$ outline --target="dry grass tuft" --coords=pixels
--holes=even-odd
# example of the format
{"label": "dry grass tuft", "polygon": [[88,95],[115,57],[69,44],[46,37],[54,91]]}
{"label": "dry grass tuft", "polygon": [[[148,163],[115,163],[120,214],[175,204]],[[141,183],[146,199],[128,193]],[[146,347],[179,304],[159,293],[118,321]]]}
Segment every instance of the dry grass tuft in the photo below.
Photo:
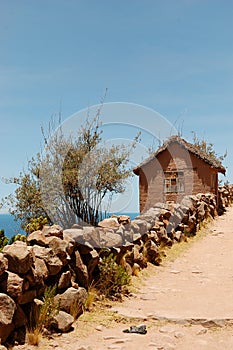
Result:
{"label": "dry grass tuft", "polygon": [[45,328],[49,328],[54,315],[58,313],[59,309],[59,305],[54,303],[54,298],[56,291],[56,286],[46,288],[43,300],[40,305],[34,304],[31,309],[30,312],[29,320],[26,331],[26,340],[28,344],[33,345],[39,345],[39,343]]}
{"label": "dry grass tuft", "polygon": [[26,338],[26,342],[31,345],[38,346],[42,337],[42,332],[38,327],[37,329],[31,330],[28,329],[27,331]]}
{"label": "dry grass tuft", "polygon": [[86,301],[84,307],[86,311],[90,311],[94,303],[98,298],[98,293],[96,289],[93,285],[90,285],[88,288],[88,293]]}

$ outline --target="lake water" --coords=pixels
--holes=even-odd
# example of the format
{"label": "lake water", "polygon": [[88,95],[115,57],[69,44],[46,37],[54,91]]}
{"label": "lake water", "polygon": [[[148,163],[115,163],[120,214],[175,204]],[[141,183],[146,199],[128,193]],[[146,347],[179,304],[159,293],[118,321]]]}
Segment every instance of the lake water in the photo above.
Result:
{"label": "lake water", "polygon": [[[20,228],[20,223],[14,221],[14,217],[12,215],[8,214],[0,214],[0,230],[3,229],[4,229],[6,238],[7,237],[10,238],[14,235],[19,234],[17,233],[24,234],[26,233]],[[136,213],[136,212],[134,213],[120,213],[117,215],[126,215],[130,216],[131,220],[132,220],[140,213]],[[111,214],[107,215],[110,216]]]}
{"label": "lake water", "polygon": [[19,234],[17,233],[24,234],[26,233],[20,228],[20,223],[14,221],[14,217],[12,215],[8,214],[0,214],[0,229],[4,229],[6,238],[7,237],[10,238],[14,235]]}

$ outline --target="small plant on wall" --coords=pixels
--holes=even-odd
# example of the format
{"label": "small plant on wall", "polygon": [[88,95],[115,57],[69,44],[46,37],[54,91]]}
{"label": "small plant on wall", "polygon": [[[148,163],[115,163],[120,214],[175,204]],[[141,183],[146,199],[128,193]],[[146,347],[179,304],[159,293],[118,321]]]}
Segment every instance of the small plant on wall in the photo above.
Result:
{"label": "small plant on wall", "polygon": [[111,252],[111,254],[107,256],[102,258],[101,262],[99,264],[99,270],[100,272],[98,281],[96,287],[99,291],[102,294],[108,298],[114,298],[121,299],[122,294],[126,291],[126,287],[130,282],[130,277],[126,270],[121,265],[117,264],[116,259]]}

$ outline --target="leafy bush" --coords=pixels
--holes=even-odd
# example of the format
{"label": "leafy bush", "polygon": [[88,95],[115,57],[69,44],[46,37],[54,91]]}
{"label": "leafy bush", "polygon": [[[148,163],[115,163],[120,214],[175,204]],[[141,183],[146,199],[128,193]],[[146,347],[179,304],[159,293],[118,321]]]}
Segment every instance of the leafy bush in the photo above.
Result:
{"label": "leafy bush", "polygon": [[29,223],[26,226],[25,230],[27,233],[31,233],[31,232],[43,229],[44,225],[48,224],[48,219],[45,217],[41,216],[37,218],[31,218]]}
{"label": "leafy bush", "polygon": [[51,120],[48,126],[48,130],[42,129],[42,145],[43,151],[28,161],[27,171],[20,173],[18,177],[7,179],[5,183],[11,183],[17,185],[15,192],[2,200],[2,205],[10,208],[10,213],[14,215],[16,220],[20,219],[22,228],[30,232],[37,228],[31,227],[34,223],[32,218],[46,217],[49,224],[56,223],[67,229],[73,224],[84,221],[93,225],[97,225],[104,210],[102,206],[103,200],[107,197],[110,202],[113,195],[124,192],[126,185],[126,181],[132,174],[130,166],[130,156],[138,141],[139,135],[128,145],[120,144],[107,146],[102,135],[102,128],[100,118],[104,99],[92,117],[87,111],[87,118],[75,134],[70,129],[70,134],[67,134],[67,129],[63,130],[62,122],[60,117]]}
{"label": "leafy bush", "polygon": [[22,234],[19,234],[12,236],[8,244],[11,244],[15,242],[15,241],[19,241],[26,242],[26,236]]}
{"label": "leafy bush", "polygon": [[3,249],[5,245],[6,246],[8,244],[9,240],[5,235],[5,232],[2,228],[0,231],[0,253]]}
{"label": "leafy bush", "polygon": [[9,245],[15,242],[16,241],[24,241],[25,243],[26,239],[26,236],[21,234],[18,234],[11,237],[11,239],[8,239],[5,235],[5,233],[3,229],[1,230],[0,231],[0,252],[2,251],[5,246],[9,244]]}
{"label": "leafy bush", "polygon": [[111,297],[121,298],[121,294],[125,292],[125,288],[130,282],[130,277],[126,270],[120,265],[116,264],[116,259],[112,253],[106,257],[103,257],[99,265],[99,269],[100,273],[99,275],[99,279],[96,286],[100,292],[100,293],[104,294],[107,298],[113,298]]}

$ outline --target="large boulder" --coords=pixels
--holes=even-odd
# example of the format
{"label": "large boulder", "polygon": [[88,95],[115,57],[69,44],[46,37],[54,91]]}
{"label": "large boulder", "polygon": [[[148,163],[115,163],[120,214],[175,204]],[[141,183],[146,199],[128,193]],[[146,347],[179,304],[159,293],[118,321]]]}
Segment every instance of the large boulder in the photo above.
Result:
{"label": "large boulder", "polygon": [[86,241],[87,242],[92,246],[95,248],[103,247],[102,246],[102,244],[100,232],[105,229],[103,229],[99,228],[99,229],[92,227],[88,226],[84,226],[86,227],[83,227],[83,239],[84,245]]}
{"label": "large boulder", "polygon": [[29,248],[25,242],[17,241],[15,241],[13,244],[5,246],[3,250],[4,257],[5,256],[8,260],[8,270],[15,273],[20,274],[26,274],[30,269],[33,263],[33,256],[30,247]]}
{"label": "large boulder", "polygon": [[121,224],[126,225],[130,223],[131,221],[130,216],[126,215],[121,215],[117,217],[117,219],[120,225]]}
{"label": "large boulder", "polygon": [[59,311],[57,315],[54,316],[52,321],[52,325],[55,329],[56,330],[62,332],[62,333],[67,332],[70,330],[74,321],[74,317],[68,313],[64,311]]}
{"label": "large boulder", "polygon": [[161,247],[170,246],[172,245],[172,241],[168,236],[166,229],[163,227],[161,227],[159,231],[157,233],[159,241],[159,243]]}
{"label": "large boulder", "polygon": [[8,268],[8,261],[6,257],[4,257],[4,256],[1,252],[0,255],[0,275],[2,275]]}
{"label": "large boulder", "polygon": [[203,201],[199,203],[198,204],[197,213],[197,217],[199,222],[203,221],[206,217],[207,219],[208,214],[207,209],[207,204]]}
{"label": "large boulder", "polygon": [[60,225],[56,225],[48,226],[47,225],[43,227],[42,234],[46,237],[54,236],[62,239],[63,237],[63,231],[62,227],[58,226]]}
{"label": "large boulder", "polygon": [[173,213],[171,217],[170,218],[170,223],[172,223],[174,227],[177,227],[182,221],[184,214],[180,211],[176,209]]}
{"label": "large boulder", "polygon": [[93,247],[90,243],[86,242],[85,245],[83,244],[78,245],[78,251],[79,251],[81,255],[86,255],[91,252],[94,248]]}
{"label": "large boulder", "polygon": [[32,247],[32,250],[36,258],[40,258],[40,259],[44,260],[49,272],[49,275],[55,275],[60,272],[63,266],[63,264],[59,257],[55,255],[52,249],[38,246],[37,247],[36,245]]}
{"label": "large boulder", "polygon": [[[140,253],[140,246],[136,244],[135,244],[133,248],[133,260],[131,261],[131,265],[134,265],[132,264],[137,263],[140,267],[144,268],[146,263],[146,262],[142,253],[141,251]],[[127,261],[129,261],[128,258]]]}
{"label": "large boulder", "polygon": [[75,319],[83,313],[84,307],[85,302],[87,297],[87,290],[81,287],[77,288],[69,287],[65,292],[61,294],[57,294],[54,299],[55,303],[59,301],[60,309],[60,310],[64,311],[72,315]]}
{"label": "large boulder", "polygon": [[52,254],[53,256],[53,252],[51,248],[42,247],[38,245],[34,245],[32,248],[33,255],[37,258],[44,260],[47,260]]}
{"label": "large boulder", "polygon": [[99,230],[101,239],[101,247],[105,248],[106,247],[110,248],[113,247],[120,247],[123,243],[123,241],[122,236],[113,231],[115,230],[107,229],[102,229],[104,230]]}
{"label": "large boulder", "polygon": [[88,283],[89,279],[87,267],[83,262],[80,254],[77,250],[75,253],[75,260],[73,268],[77,277],[77,282],[83,287],[88,287]]}
{"label": "large boulder", "polygon": [[133,220],[132,223],[137,225],[139,228],[139,233],[142,234],[146,233],[148,230],[149,229],[147,221],[146,221],[143,219],[138,218],[138,219]]}
{"label": "large boulder", "polygon": [[189,216],[189,219],[187,225],[188,226],[186,230],[187,232],[188,233],[194,233],[196,232],[197,222],[196,216],[194,214],[191,216]]}
{"label": "large boulder", "polygon": [[35,245],[45,246],[46,244],[45,240],[45,236],[42,232],[41,230],[36,230],[38,231],[35,231],[31,233],[27,236],[27,242],[29,245],[33,245],[37,244]]}
{"label": "large boulder", "polygon": [[63,263],[63,265],[67,264],[70,259],[69,253],[70,254],[71,254],[73,249],[72,249],[70,244],[67,242],[57,237],[53,236],[46,238],[46,243],[52,250],[55,255],[58,256]]}
{"label": "large boulder", "polygon": [[13,319],[16,308],[16,305],[14,301],[7,295],[3,293],[0,293],[0,343],[4,343],[14,328]]}
{"label": "large boulder", "polygon": [[98,265],[99,261],[99,255],[98,253],[94,248],[90,253],[85,255],[86,259],[87,268],[89,277],[91,280],[93,272],[97,265]]}
{"label": "large boulder", "polygon": [[49,275],[49,272],[47,267],[45,261],[39,258],[35,258],[34,267],[33,266],[32,271],[34,278],[35,284],[40,284],[42,281],[47,279]]}
{"label": "large boulder", "polygon": [[161,260],[158,246],[151,240],[148,240],[145,245],[147,260],[153,264],[158,265],[160,264]]}
{"label": "large boulder", "polygon": [[121,235],[117,234],[113,229],[109,228],[105,228],[101,227],[97,228],[91,227],[84,227],[83,229],[85,242],[89,242],[94,248],[98,248],[115,247],[120,246],[124,243],[123,242]]}
{"label": "large boulder", "polygon": [[31,287],[39,286],[44,285],[44,281],[47,279],[49,274],[48,269],[44,260],[37,257],[35,257],[34,266],[33,265],[30,271],[29,271],[25,277],[25,278],[29,283]]}
{"label": "large boulder", "polygon": [[7,278],[1,284],[1,290],[8,295],[13,299],[17,301],[18,297],[23,293],[23,284],[24,280],[18,275],[9,271],[7,273]]}
{"label": "large boulder", "polygon": [[131,228],[135,233],[139,233],[140,229],[139,225],[134,221],[132,221],[131,224]]}
{"label": "large boulder", "polygon": [[112,229],[116,228],[117,229],[120,225],[118,221],[117,217],[110,217],[112,218],[107,218],[103,220],[98,223],[98,226],[104,228],[114,228]]}
{"label": "large boulder", "polygon": [[71,245],[73,246],[85,243],[84,236],[85,231],[83,229],[77,228],[73,228],[69,229],[65,229],[63,232],[63,240],[67,242]]}
{"label": "large boulder", "polygon": [[109,248],[114,247],[118,247],[122,246],[123,242],[122,237],[114,232],[109,231],[105,233],[104,240],[104,247],[108,247]]}
{"label": "large boulder", "polygon": [[195,199],[192,197],[187,195],[182,199],[181,204],[184,209],[185,207],[186,212],[188,211],[192,213],[195,209]]}
{"label": "large boulder", "polygon": [[63,266],[63,264],[61,260],[55,255],[51,256],[45,261],[49,272],[49,275],[57,275],[61,270]]}
{"label": "large boulder", "polygon": [[[123,263],[124,266],[124,261],[128,263],[132,266],[133,264],[133,255],[132,251],[134,246],[135,245],[131,243],[127,243],[122,246],[114,249],[117,250],[116,255],[116,262],[119,264],[121,264]],[[129,257],[130,255],[130,259]],[[113,252],[113,249],[112,250]]]}
{"label": "large boulder", "polygon": [[161,221],[165,220],[169,220],[169,219],[171,215],[171,211],[166,209],[161,209],[159,215],[159,220]]}
{"label": "large boulder", "polygon": [[72,276],[70,271],[66,271],[62,273],[59,279],[58,284],[58,289],[62,289],[61,290],[69,288],[71,286],[71,282]]}

